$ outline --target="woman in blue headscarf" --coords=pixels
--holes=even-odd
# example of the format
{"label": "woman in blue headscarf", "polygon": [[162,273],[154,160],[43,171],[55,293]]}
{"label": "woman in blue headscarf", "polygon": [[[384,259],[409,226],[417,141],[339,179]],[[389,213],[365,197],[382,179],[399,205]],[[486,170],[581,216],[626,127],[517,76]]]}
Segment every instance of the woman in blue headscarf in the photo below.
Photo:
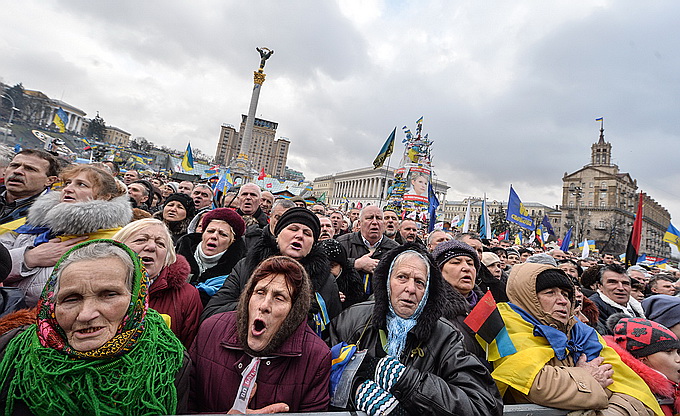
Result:
{"label": "woman in blue headscarf", "polygon": [[[461,333],[441,317],[444,303],[442,277],[431,256],[416,244],[407,244],[389,251],[375,269],[373,280],[374,300],[357,304],[346,310],[330,323],[330,345],[348,345],[345,351],[356,348],[354,364],[346,366],[339,377],[342,388],[336,388],[331,404],[337,407],[363,410],[370,415],[394,413],[420,415],[498,415],[502,414],[502,404],[497,390],[486,368],[463,348]],[[357,369],[356,360],[364,360]]]}

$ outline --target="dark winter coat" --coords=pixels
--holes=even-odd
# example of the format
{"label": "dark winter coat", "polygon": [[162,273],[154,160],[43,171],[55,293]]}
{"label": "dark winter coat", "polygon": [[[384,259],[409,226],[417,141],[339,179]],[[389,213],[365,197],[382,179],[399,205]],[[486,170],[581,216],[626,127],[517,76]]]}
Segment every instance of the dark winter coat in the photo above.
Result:
{"label": "dark winter coat", "polygon": [[[351,233],[347,233],[335,239],[346,249],[349,265],[355,269],[355,260],[369,253],[369,250],[364,243],[360,231]],[[397,242],[385,236],[383,236],[379,245],[371,255],[372,258],[379,260],[390,250],[400,246]],[[365,286],[365,293],[370,296],[372,284],[371,282],[372,274],[357,270]]]}
{"label": "dark winter coat", "polygon": [[470,305],[466,299],[454,288],[450,284],[446,283],[443,289],[445,304],[443,311],[443,317],[453,324],[453,326],[461,332],[464,348],[470,353],[475,355],[489,370],[493,369],[490,363],[486,362],[486,353],[476,339],[475,334],[464,322],[471,309]]}
{"label": "dark winter coat", "polygon": [[187,282],[190,270],[189,264],[182,255],[177,255],[177,260],[172,264],[164,268],[151,285],[149,291],[149,306],[160,313],[171,316],[171,330],[188,350],[198,330],[199,316],[203,309],[203,305],[198,290]]}
{"label": "dark winter coat", "polygon": [[[276,255],[280,255],[277,244],[273,236],[268,233],[263,233],[261,238],[257,242],[248,252],[247,256],[238,263],[217,293],[212,297],[201,315],[201,321],[217,313],[235,310],[241,293],[253,271],[262,260]],[[337,285],[330,271],[330,266],[326,255],[315,243],[308,255],[298,260],[306,270],[311,280],[313,292],[319,293],[324,299],[330,319],[338,315],[342,309]],[[318,309],[318,304],[313,298],[311,312],[316,313]]]}
{"label": "dark winter coat", "polygon": [[[497,388],[487,369],[472,355],[465,350],[461,333],[448,321],[441,316],[447,302],[444,297],[444,280],[430,255],[417,245],[407,244],[387,253],[379,263],[374,273],[373,287],[375,300],[361,303],[347,309],[330,324],[330,346],[341,342],[356,343],[359,350],[367,349],[367,356],[363,361],[369,363],[385,355],[381,340],[380,331],[386,331],[389,306],[387,286],[389,268],[396,256],[406,250],[417,250],[430,261],[429,291],[428,298],[414,328],[409,331],[403,353],[399,360],[407,369],[390,391],[399,402],[401,408],[413,415],[502,415],[503,407]],[[355,386],[363,380],[357,378]]]}
{"label": "dark winter coat", "polygon": [[[292,412],[323,412],[329,407],[329,382],[331,363],[330,350],[323,342],[308,326],[306,322],[302,322],[289,338],[281,345],[271,358],[261,359],[257,377],[257,391],[250,403],[249,409],[258,409],[267,405],[280,402],[286,403]],[[237,312],[227,312],[212,316],[202,323],[190,352],[193,368],[189,408],[194,411],[216,413],[228,411],[232,408],[241,379],[241,374],[251,361],[251,357],[242,350],[237,333]]]}
{"label": "dark winter coat", "polygon": [[[599,312],[599,319],[596,328],[601,335],[613,335],[613,334],[607,325],[607,320],[612,314],[624,312],[626,315],[630,315],[622,306],[619,308],[613,306],[603,301],[599,292],[597,292],[588,298],[596,305]],[[635,317],[640,317],[644,318],[644,314],[633,309],[635,313]]]}
{"label": "dark winter coat", "polygon": [[504,302],[508,302],[508,298],[506,293],[507,275],[503,276],[499,279],[492,275],[488,269],[484,264],[480,264],[480,268],[477,273],[476,284],[481,292],[484,294],[490,290],[496,303]]}

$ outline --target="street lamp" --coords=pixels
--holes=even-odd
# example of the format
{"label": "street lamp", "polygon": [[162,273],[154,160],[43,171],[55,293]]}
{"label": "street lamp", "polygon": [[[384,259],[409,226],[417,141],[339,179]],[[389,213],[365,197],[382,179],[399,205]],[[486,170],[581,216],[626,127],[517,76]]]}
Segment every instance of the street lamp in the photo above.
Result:
{"label": "street lamp", "polygon": [[4,138],[3,142],[6,143],[7,141],[7,131],[11,125],[12,124],[13,114],[15,110],[19,111],[18,107],[17,109],[16,107],[14,99],[9,95],[5,93],[3,93],[1,97],[6,98],[10,100],[12,104],[10,115],[7,125],[7,126],[4,132]]}

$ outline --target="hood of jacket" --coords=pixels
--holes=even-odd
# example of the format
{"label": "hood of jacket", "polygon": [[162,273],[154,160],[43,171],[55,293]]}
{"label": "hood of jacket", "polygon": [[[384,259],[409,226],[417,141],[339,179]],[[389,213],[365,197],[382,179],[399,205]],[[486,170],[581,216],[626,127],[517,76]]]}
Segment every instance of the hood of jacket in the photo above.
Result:
{"label": "hood of jacket", "polygon": [[424,340],[429,337],[438,320],[442,316],[445,305],[443,279],[440,271],[430,254],[421,246],[416,243],[409,243],[388,251],[379,262],[373,274],[373,287],[375,302],[373,310],[372,324],[379,329],[386,328],[387,315],[389,310],[389,301],[387,290],[389,269],[395,258],[403,252],[410,250],[420,253],[429,263],[430,272],[427,302],[417,320],[417,324],[411,331],[418,340]]}
{"label": "hood of jacket", "polygon": [[27,225],[47,227],[55,234],[67,234],[80,235],[94,232],[101,229],[108,229],[122,227],[129,223],[132,218],[132,208],[127,195],[123,195],[109,200],[93,200],[82,202],[68,203],[60,202],[61,192],[49,192],[37,199],[28,211]]}
{"label": "hood of jacket", "polygon": [[555,327],[568,334],[575,323],[575,319],[573,316],[573,304],[570,304],[569,313],[570,317],[566,326],[544,311],[539,302],[536,290],[536,280],[538,275],[545,270],[552,269],[556,269],[556,267],[549,265],[533,263],[523,263],[513,266],[507,284],[507,295],[510,301],[526,311],[543,324]]}
{"label": "hood of jacket", "polygon": [[[311,279],[312,289],[315,293],[320,290],[330,275],[330,263],[326,254],[316,241],[307,255],[301,259],[297,259],[303,266]],[[249,276],[259,263],[266,258],[280,254],[275,236],[270,232],[268,227],[264,228],[260,238],[258,238],[253,246],[248,249],[246,260],[248,275]]]}

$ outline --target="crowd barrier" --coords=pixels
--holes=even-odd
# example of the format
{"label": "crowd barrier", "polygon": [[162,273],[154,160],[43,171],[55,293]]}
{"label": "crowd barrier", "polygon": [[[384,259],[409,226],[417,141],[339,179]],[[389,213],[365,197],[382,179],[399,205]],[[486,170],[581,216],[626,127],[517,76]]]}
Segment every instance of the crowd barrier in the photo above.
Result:
{"label": "crowd barrier", "polygon": [[[563,416],[567,415],[568,411],[540,406],[532,404],[521,404],[519,405],[506,405],[503,412],[504,416]],[[365,412],[346,412],[328,412],[306,413],[285,413],[285,415],[292,416],[367,416]]]}

